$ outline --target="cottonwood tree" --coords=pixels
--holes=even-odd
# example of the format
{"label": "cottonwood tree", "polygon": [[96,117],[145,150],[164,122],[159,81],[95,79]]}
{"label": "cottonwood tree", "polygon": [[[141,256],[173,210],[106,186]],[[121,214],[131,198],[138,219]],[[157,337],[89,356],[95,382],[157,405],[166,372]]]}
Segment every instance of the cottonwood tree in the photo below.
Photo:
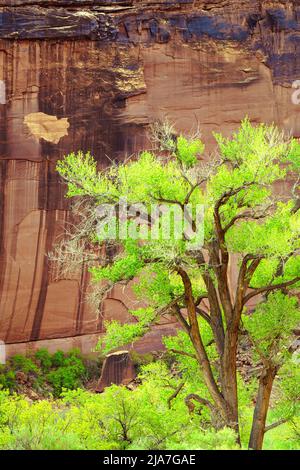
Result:
{"label": "cottonwood tree", "polygon": [[[274,126],[261,125],[253,126],[246,118],[238,131],[229,139],[215,133],[216,151],[214,156],[204,158],[204,145],[199,138],[174,137],[168,126],[163,127],[160,150],[152,152],[144,152],[136,158],[98,171],[96,163],[89,154],[70,154],[57,164],[57,169],[68,185],[68,197],[76,196],[90,207],[104,207],[108,203],[118,208],[109,221],[116,220],[116,233],[97,231],[96,219],[88,234],[80,234],[81,240],[88,236],[90,245],[114,247],[105,263],[102,257],[91,269],[94,282],[101,284],[102,292],[108,291],[117,283],[134,282],[136,294],[148,302],[147,308],[139,308],[133,313],[136,322],[122,326],[114,322],[107,324],[107,344],[112,347],[127,343],[144,334],[162,315],[172,315],[177,319],[187,337],[193,352],[190,356],[198,363],[198,369],[208,392],[209,399],[194,394],[186,400],[191,410],[195,400],[215,412],[222,424],[234,429],[239,442],[239,402],[237,382],[237,362],[241,332],[248,335],[251,352],[260,365],[249,446],[253,449],[261,449],[265,432],[280,423],[266,424],[273,383],[281,367],[290,360],[289,345],[292,331],[300,320],[297,294],[300,284],[299,233],[299,186],[297,179],[299,174],[300,146],[296,140],[287,137]],[[168,240],[165,235],[165,211],[143,217],[140,212],[138,221],[132,215],[127,219],[118,216],[119,200],[126,201],[126,208],[133,204],[143,203],[148,209],[155,204],[183,209],[188,203],[194,208],[199,204],[204,205],[204,238],[202,246],[193,243],[193,238],[183,230],[180,237],[175,236],[173,231]],[[189,213],[191,226],[195,230],[199,224],[195,209]],[[206,344],[203,337],[203,321],[214,339]],[[156,226],[158,235],[153,239],[151,229]],[[177,354],[189,354],[178,350]],[[210,352],[213,346],[213,358]]]}

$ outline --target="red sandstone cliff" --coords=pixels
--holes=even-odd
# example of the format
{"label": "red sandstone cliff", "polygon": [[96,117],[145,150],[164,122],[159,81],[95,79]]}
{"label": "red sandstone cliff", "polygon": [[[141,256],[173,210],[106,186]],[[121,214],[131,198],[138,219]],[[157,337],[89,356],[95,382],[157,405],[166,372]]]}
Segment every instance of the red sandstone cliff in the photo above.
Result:
{"label": "red sandstone cliff", "polygon": [[[191,1],[110,0],[0,0],[0,78],[6,86],[6,104],[0,104],[0,339],[12,344],[55,338],[77,338],[63,341],[64,345],[77,344],[87,349],[95,340],[94,334],[102,330],[102,322],[85,301],[84,293],[88,285],[88,277],[83,265],[82,273],[57,282],[50,269],[46,254],[68,222],[68,204],[64,197],[64,189],[55,172],[55,161],[71,150],[90,150],[103,166],[109,162],[107,156],[118,159],[147,146],[146,132],[148,124],[158,118],[169,117],[182,132],[198,126],[210,145],[210,131],[219,129],[228,134],[247,113],[254,122],[274,122],[300,137],[300,106],[292,103],[292,83],[300,78],[300,0],[288,1],[240,0]],[[114,300],[104,302],[104,316],[127,320],[126,307],[130,297],[114,291]],[[155,332],[143,343],[159,344]],[[61,348],[61,339],[52,343]]]}

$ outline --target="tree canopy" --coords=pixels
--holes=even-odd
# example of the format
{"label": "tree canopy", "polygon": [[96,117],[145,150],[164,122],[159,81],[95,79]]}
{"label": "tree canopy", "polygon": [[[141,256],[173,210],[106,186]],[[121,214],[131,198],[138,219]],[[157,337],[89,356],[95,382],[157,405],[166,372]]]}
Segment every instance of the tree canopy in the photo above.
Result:
{"label": "tree canopy", "polygon": [[[115,321],[106,324],[107,331],[105,347],[111,349],[131,342],[143,335],[163,316],[169,315],[175,317],[181,328],[177,337],[165,339],[175,355],[188,361],[188,369],[199,375],[204,386],[200,394],[196,391],[186,399],[190,411],[196,401],[208,409],[216,426],[227,426],[233,429],[240,441],[238,384],[239,378],[238,362],[242,339],[246,338],[253,358],[259,365],[255,406],[249,443],[250,448],[261,448],[267,427],[266,420],[274,380],[291,360],[290,344],[292,331],[300,321],[299,305],[297,295],[300,285],[300,246],[299,187],[300,145],[297,140],[286,136],[274,126],[262,124],[254,126],[245,118],[238,131],[228,138],[215,133],[216,147],[214,154],[206,155],[204,145],[199,137],[189,138],[182,135],[175,137],[168,126],[162,127],[158,147],[121,163],[114,163],[108,168],[99,169],[92,156],[81,152],[69,154],[57,164],[57,170],[68,185],[67,197],[76,197],[80,202],[77,208],[81,221],[70,237],[82,259],[92,262],[90,269],[95,285],[100,285],[103,296],[117,283],[133,283],[134,294],[148,305],[131,312],[134,322],[122,325]],[[203,244],[193,245],[191,236],[181,228],[181,237],[172,230],[169,237],[165,236],[165,212],[151,213],[152,205],[162,205],[183,210],[188,205],[193,209],[189,212],[191,227],[203,229]],[[130,216],[122,220],[117,209],[115,213],[116,229],[111,237],[110,227],[99,231],[99,209],[108,204],[118,209],[121,200]],[[145,221],[141,222],[140,213],[134,215],[130,207],[141,204],[148,209]],[[196,209],[200,204],[203,208],[203,218],[197,219]],[[105,255],[99,255],[97,247],[106,246]],[[157,229],[156,237],[151,236],[154,225]],[[173,229],[177,223],[173,217]]]}

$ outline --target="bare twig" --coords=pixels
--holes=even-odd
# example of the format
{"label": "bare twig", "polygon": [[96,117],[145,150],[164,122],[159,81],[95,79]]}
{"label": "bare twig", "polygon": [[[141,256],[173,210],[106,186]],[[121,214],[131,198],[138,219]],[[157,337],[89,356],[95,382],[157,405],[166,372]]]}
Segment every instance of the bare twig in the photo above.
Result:
{"label": "bare twig", "polygon": [[171,409],[171,405],[172,401],[176,398],[184,386],[185,384],[185,382],[181,382],[176,389],[173,394],[169,397],[167,401],[168,405],[168,408]]}

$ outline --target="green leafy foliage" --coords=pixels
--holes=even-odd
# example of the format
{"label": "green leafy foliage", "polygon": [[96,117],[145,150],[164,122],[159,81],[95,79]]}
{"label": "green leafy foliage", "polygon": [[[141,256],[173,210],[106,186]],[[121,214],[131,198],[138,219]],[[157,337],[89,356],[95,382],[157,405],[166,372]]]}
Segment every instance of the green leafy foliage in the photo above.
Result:
{"label": "green leafy foliage", "polygon": [[0,387],[3,389],[13,390],[16,386],[16,376],[15,371],[11,370],[7,370],[2,364],[0,367]]}
{"label": "green leafy foliage", "polygon": [[57,369],[52,371],[47,374],[47,378],[48,382],[52,385],[55,396],[59,396],[63,389],[75,389],[79,387],[82,383],[84,376],[85,372],[85,368],[81,358],[77,354],[72,354],[67,357],[66,356],[61,364]]}
{"label": "green leafy foliage", "polygon": [[34,373],[38,374],[39,373],[39,369],[37,365],[35,364],[31,358],[24,356],[20,354],[15,354],[10,360],[10,362],[13,369],[17,371],[21,371],[25,373]]}
{"label": "green leafy foliage", "polygon": [[115,348],[129,344],[133,342],[140,337],[146,332],[153,321],[155,315],[154,311],[151,307],[149,308],[141,308],[132,312],[137,320],[135,323],[128,323],[122,324],[115,320],[109,322],[105,322],[106,333],[105,338],[102,342],[100,339],[98,346],[97,344],[97,349],[103,351],[101,352],[106,353]]}
{"label": "green leafy foliage", "polygon": [[201,416],[196,414],[193,418],[187,414],[182,395],[175,398],[169,407],[168,400],[179,380],[171,377],[164,363],[158,362],[143,367],[140,377],[141,385],[132,392],[124,387],[111,386],[101,394],[95,394],[82,390],[65,391],[60,401],[44,400],[31,403],[17,395],[9,396],[6,392],[0,391],[0,449],[46,449],[50,450],[61,449],[111,449],[180,449],[184,448],[199,449],[236,449],[234,433],[230,430],[215,431],[211,428],[201,429]]}
{"label": "green leafy foliage", "polygon": [[42,348],[37,351],[36,351],[34,356],[37,361],[38,361],[43,371],[47,371],[51,368],[54,363],[53,356],[54,358],[54,354],[52,357],[51,355],[47,349],[43,348]]}
{"label": "green leafy foliage", "polygon": [[[298,189],[300,143],[287,137],[273,125],[260,124],[254,127],[246,117],[237,132],[228,138],[215,133],[218,156],[202,163],[203,143],[198,139],[188,139],[180,135],[176,138],[170,126],[155,131],[158,139],[163,136],[162,153],[143,152],[135,158],[99,172],[91,155],[67,155],[57,168],[68,184],[69,196],[88,197],[95,204],[116,204],[125,199],[127,204],[144,204],[147,223],[141,224],[119,218],[116,237],[104,242],[115,247],[115,255],[93,264],[91,271],[94,282],[102,285],[107,292],[118,283],[130,284],[136,296],[144,302],[143,308],[132,311],[133,322],[123,325],[115,321],[106,324],[106,336],[99,346],[106,351],[133,342],[148,331],[160,318],[168,315],[178,319],[183,329],[174,338],[165,338],[165,343],[175,362],[176,378],[160,369],[157,379],[174,384],[179,377],[184,381],[183,389],[197,400],[190,408],[199,416],[202,426],[218,428],[218,422],[225,422],[239,433],[238,420],[242,442],[249,436],[254,402],[259,405],[254,384],[259,382],[259,373],[270,371],[276,375],[291,359],[289,344],[292,332],[299,321],[299,304],[295,293],[299,291],[300,255],[300,218]],[[181,211],[189,203],[193,209],[189,215],[193,227],[197,226],[196,206],[204,206],[204,219],[199,222],[204,235],[203,244],[195,248],[180,222],[176,218],[176,210]],[[140,411],[148,414],[143,423],[148,422],[166,431],[157,410],[162,408],[166,416],[178,405],[177,415],[181,416],[181,408],[177,399],[166,410],[158,400],[150,413],[148,408],[157,395],[152,391]],[[180,445],[170,437],[151,442],[140,432],[138,442],[134,436],[140,420],[131,419],[134,424],[123,442],[139,446]],[[149,211],[154,204],[166,205],[172,214],[168,224],[172,231],[166,238],[166,212],[162,211],[154,216]],[[296,181],[290,194],[277,194],[276,187],[285,179]],[[251,357],[247,359],[250,372],[244,370],[239,355],[244,355],[242,333],[246,338],[246,348]],[[150,382],[154,387],[154,378],[149,382],[145,374],[142,387],[133,392],[138,401],[139,393],[145,393]],[[280,381],[275,381],[277,395],[285,397],[283,375]],[[198,429],[189,429],[189,436],[196,436],[198,444],[204,442]],[[127,403],[127,391],[112,390],[110,394],[120,394],[122,403]],[[216,448],[218,439],[215,433],[211,440]],[[276,401],[271,404],[271,413],[275,413]],[[105,237],[99,235],[96,241],[101,244]],[[192,444],[192,439],[184,435],[185,442]],[[185,422],[180,421],[181,433],[185,428]],[[262,441],[255,437],[257,447]],[[259,429],[264,431],[262,418]],[[149,427],[147,436],[152,436],[152,431]]]}
{"label": "green leafy foliage", "polygon": [[197,157],[203,154],[205,146],[199,139],[192,140],[190,141],[181,135],[177,138],[177,146],[178,158],[186,167],[190,167],[194,166],[197,162]]}
{"label": "green leafy foliage", "polygon": [[[4,391],[0,391],[0,449],[34,450],[40,449],[53,450],[62,449],[69,450],[92,449],[96,450],[141,449],[208,450],[237,449],[234,432],[227,428],[216,431],[210,425],[204,409],[199,408],[197,413],[189,416],[183,398],[190,392],[194,385],[185,384],[178,395],[170,403],[169,399],[181,380],[178,376],[172,375],[164,363],[159,361],[142,367],[139,379],[141,384],[133,390],[129,390],[124,387],[112,386],[108,388],[101,394],[95,394],[81,389],[64,391],[60,400],[44,400],[31,402],[21,396],[11,395]],[[298,448],[293,439],[294,428],[285,424],[280,432],[281,436],[277,432],[276,444],[268,439],[268,448]]]}
{"label": "green leafy foliage", "polygon": [[[62,351],[57,351],[52,355],[45,349],[38,349],[31,358],[20,354],[12,356],[6,364],[0,367],[0,385],[2,389],[7,389],[11,391],[22,391],[23,386],[31,387],[41,394],[49,395],[51,393],[55,396],[59,396],[63,389],[74,389],[80,387],[87,378],[87,374],[85,362],[79,350],[77,349],[70,350],[67,354]],[[22,373],[21,380],[20,384],[17,377],[17,372]]]}
{"label": "green leafy foliage", "polygon": [[288,346],[292,331],[300,321],[300,312],[298,306],[298,300],[294,297],[288,297],[281,292],[277,292],[269,295],[266,301],[259,304],[256,308],[254,313],[248,316],[244,316],[244,324],[253,340],[258,353],[264,357],[268,358],[280,363],[288,353]]}

